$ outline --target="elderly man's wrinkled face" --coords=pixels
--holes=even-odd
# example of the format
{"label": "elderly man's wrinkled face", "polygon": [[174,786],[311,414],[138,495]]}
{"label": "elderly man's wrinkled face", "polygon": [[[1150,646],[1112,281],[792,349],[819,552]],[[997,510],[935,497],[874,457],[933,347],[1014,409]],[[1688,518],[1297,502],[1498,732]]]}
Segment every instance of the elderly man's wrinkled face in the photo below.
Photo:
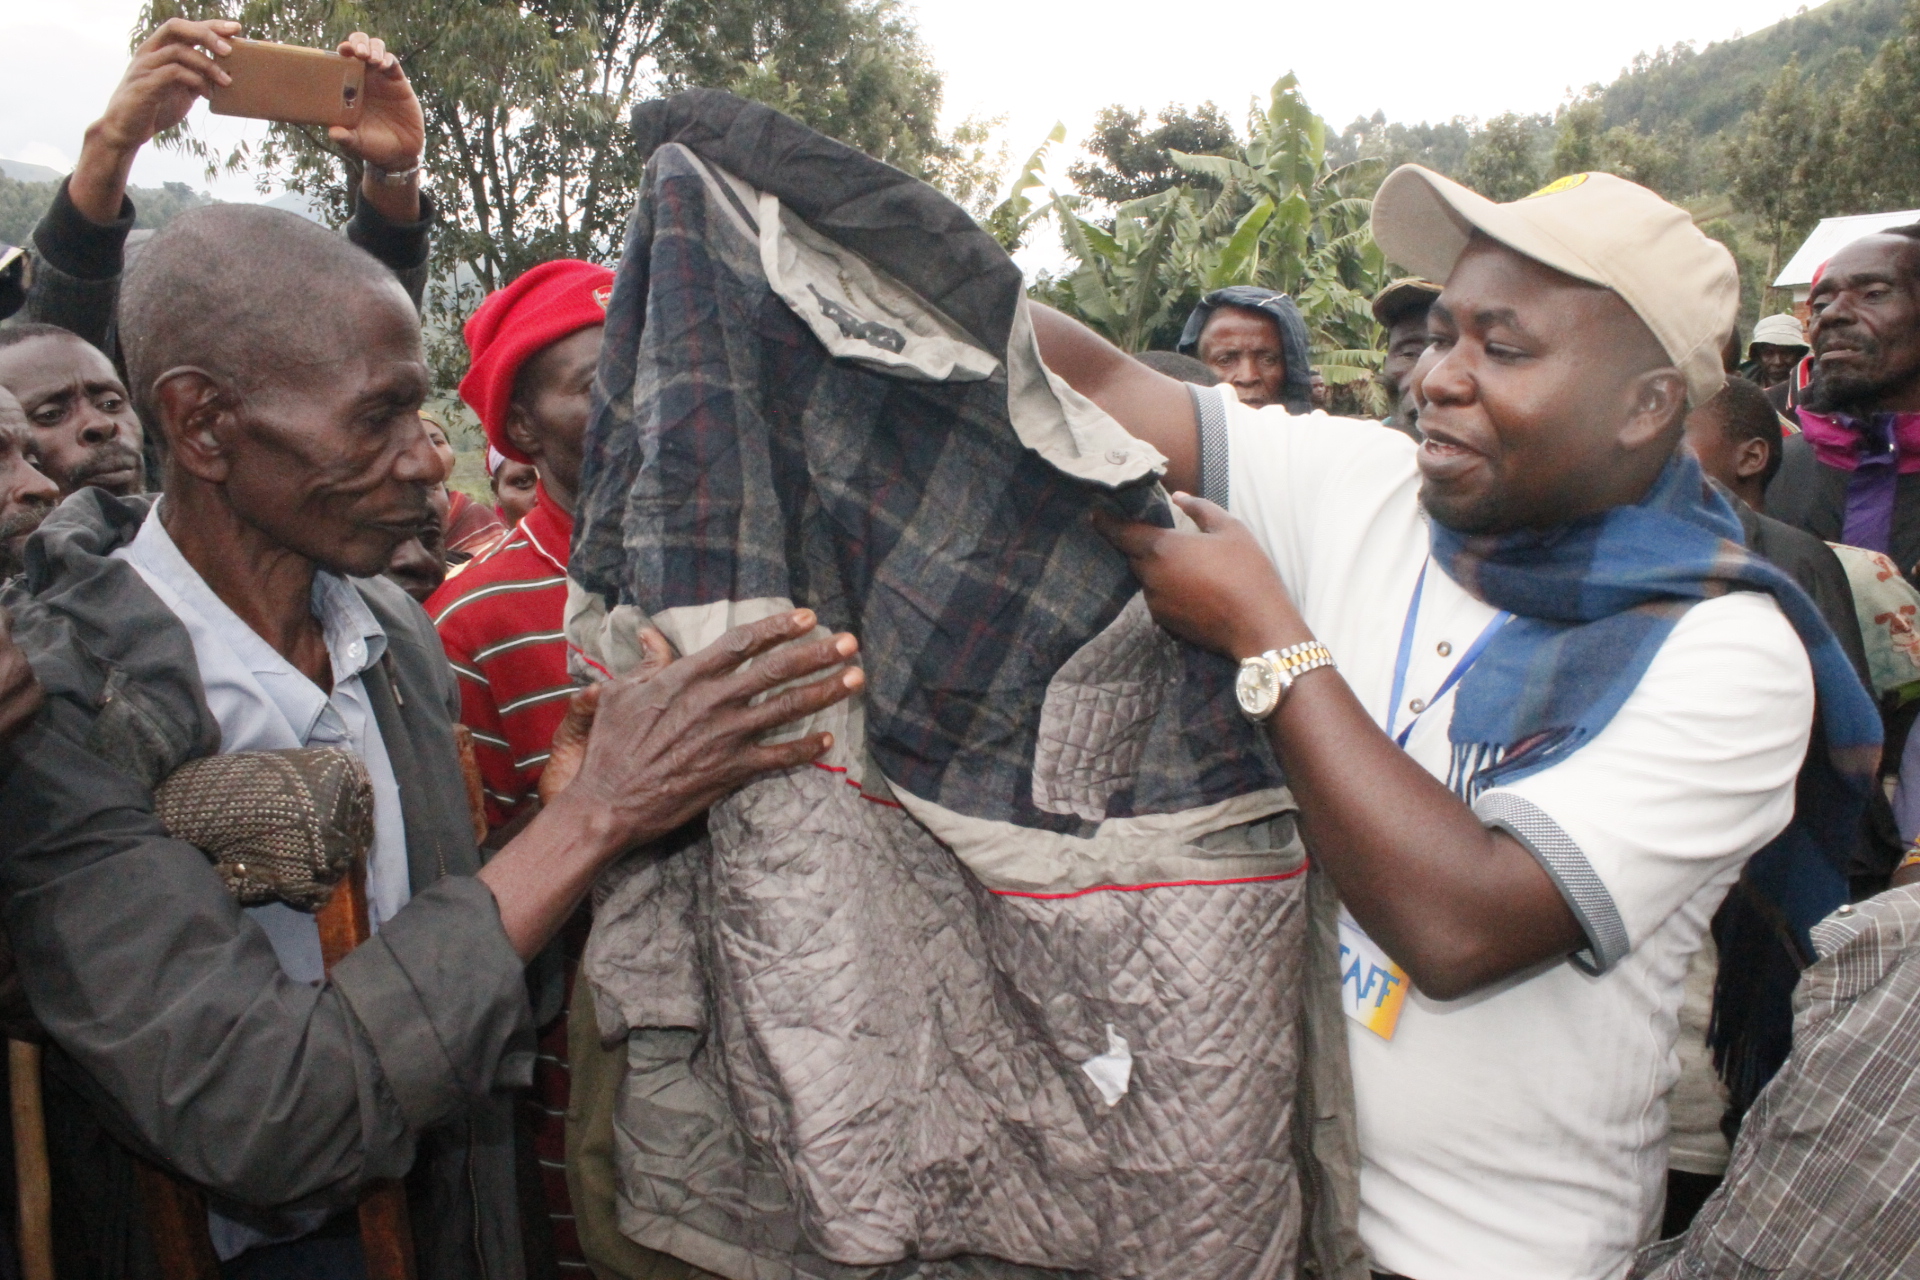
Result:
{"label": "elderly man's wrinkled face", "polygon": [[35,466],[35,439],[17,400],[0,387],[0,577],[11,577],[22,571],[25,542],[60,498],[59,488]]}
{"label": "elderly man's wrinkled face", "polygon": [[1835,254],[1810,296],[1810,338],[1814,359],[1814,378],[1805,402],[1816,411],[1864,412],[1920,408],[1920,278],[1920,245],[1905,237],[1881,234],[1862,238]]}
{"label": "elderly man's wrinkled face", "polygon": [[0,349],[0,382],[18,401],[32,427],[41,464],[65,495],[90,485],[121,496],[144,492],[145,480],[141,453],[142,429],[126,390],[106,356],[81,338],[65,335],[40,335]]}
{"label": "elderly man's wrinkled face", "polygon": [[1254,408],[1279,403],[1288,372],[1278,321],[1260,310],[1225,304],[1214,310],[1204,325],[1196,347],[1198,357],[1224,382],[1231,384],[1240,402]]}
{"label": "elderly man's wrinkled face", "polygon": [[415,313],[399,284],[343,286],[331,304],[340,321],[324,331],[337,336],[308,351],[305,362],[260,384],[223,390],[224,409],[209,420],[223,454],[218,481],[235,513],[285,547],[326,568],[353,576],[372,576],[386,570],[396,547],[438,524],[428,498],[443,469],[417,412],[430,386]]}
{"label": "elderly man's wrinkled face", "polygon": [[[1622,502],[1623,475],[1645,467],[1652,448],[1664,463],[1673,441],[1645,441],[1637,434],[1644,422],[1659,420],[1658,432],[1676,436],[1685,387],[1648,331],[1617,294],[1572,279],[1487,239],[1477,237],[1462,255],[1428,316],[1430,343],[1412,376],[1423,439],[1419,456],[1422,501],[1434,519],[1459,532],[1477,534],[1551,527]],[[1649,391],[1647,375],[1664,368],[1658,391]],[[1650,397],[1658,403],[1641,419]]]}

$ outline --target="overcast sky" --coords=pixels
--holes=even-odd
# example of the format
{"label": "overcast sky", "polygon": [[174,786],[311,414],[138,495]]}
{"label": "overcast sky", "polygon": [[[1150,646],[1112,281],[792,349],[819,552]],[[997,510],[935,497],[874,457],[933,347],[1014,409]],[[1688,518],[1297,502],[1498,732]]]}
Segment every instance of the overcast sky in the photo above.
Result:
{"label": "overcast sky", "polygon": [[[1003,116],[1014,160],[1022,159],[1058,119],[1077,142],[1100,107],[1116,101],[1147,108],[1213,99],[1238,121],[1248,101],[1288,69],[1298,74],[1312,106],[1336,128],[1377,108],[1401,122],[1553,109],[1572,88],[1613,78],[1635,53],[1684,40],[1705,43],[1760,28],[1798,9],[1797,0],[1615,0],[1605,5],[1561,5],[1532,0],[1467,0],[1445,7],[1428,0],[1381,0],[1353,6],[1292,0],[1212,0],[1208,3],[1076,2],[1065,0],[909,0],[946,81],[949,122],[971,115]],[[0,49],[6,50],[7,71],[0,79],[0,156],[66,169],[78,151],[85,123],[98,114],[122,69],[140,0],[0,0]],[[136,184],[181,180],[207,187],[196,161],[149,148],[135,165]],[[194,113],[195,128],[225,144],[265,126],[209,117],[202,105]],[[211,184],[226,199],[258,198],[244,179]]]}

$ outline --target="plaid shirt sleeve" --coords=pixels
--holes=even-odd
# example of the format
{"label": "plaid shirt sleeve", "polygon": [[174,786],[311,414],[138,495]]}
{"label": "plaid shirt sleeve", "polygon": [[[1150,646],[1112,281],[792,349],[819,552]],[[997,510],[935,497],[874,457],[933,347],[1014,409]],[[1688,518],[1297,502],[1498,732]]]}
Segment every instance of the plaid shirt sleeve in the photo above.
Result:
{"label": "plaid shirt sleeve", "polygon": [[1907,1121],[1920,1111],[1920,886],[1895,889],[1831,916],[1813,930],[1822,959],[1806,971],[1797,990],[1793,1054],[1748,1115],[1721,1188],[1707,1202],[1687,1234],[1643,1251],[1632,1274],[1642,1280],[1716,1280],[1768,1276],[1835,1276],[1884,1277],[1920,1275],[1920,1129]]}

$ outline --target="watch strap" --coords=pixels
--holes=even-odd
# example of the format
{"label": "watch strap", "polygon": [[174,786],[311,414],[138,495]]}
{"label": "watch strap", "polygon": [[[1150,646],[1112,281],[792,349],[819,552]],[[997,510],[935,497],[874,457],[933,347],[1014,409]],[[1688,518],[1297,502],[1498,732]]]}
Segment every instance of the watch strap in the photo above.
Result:
{"label": "watch strap", "polygon": [[407,185],[421,175],[422,161],[417,158],[408,168],[396,170],[388,170],[370,161],[364,162],[363,166],[366,179],[375,185],[387,187],[399,187]]}

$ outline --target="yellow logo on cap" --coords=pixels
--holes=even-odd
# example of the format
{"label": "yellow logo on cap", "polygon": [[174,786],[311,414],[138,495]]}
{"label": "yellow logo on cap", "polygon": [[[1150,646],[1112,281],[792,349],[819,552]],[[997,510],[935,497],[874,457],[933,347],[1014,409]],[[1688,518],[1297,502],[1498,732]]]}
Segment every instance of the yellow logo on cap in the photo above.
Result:
{"label": "yellow logo on cap", "polygon": [[1559,178],[1523,198],[1532,199],[1550,195],[1574,188],[1586,182],[1591,175],[1587,173],[1580,173]]}

